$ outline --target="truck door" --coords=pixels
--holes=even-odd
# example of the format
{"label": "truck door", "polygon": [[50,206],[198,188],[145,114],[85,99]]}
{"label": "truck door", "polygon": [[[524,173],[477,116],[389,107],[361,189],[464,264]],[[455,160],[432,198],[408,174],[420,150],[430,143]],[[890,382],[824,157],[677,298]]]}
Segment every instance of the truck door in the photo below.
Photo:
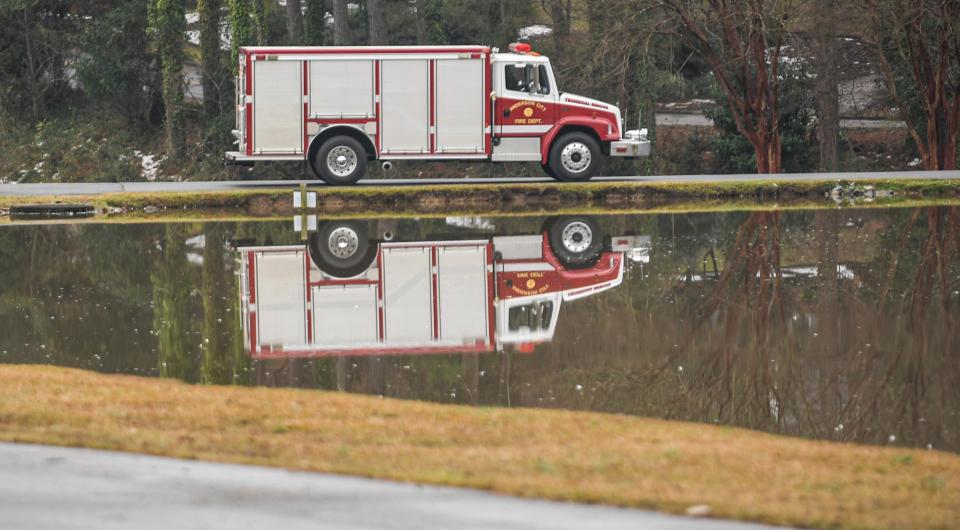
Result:
{"label": "truck door", "polygon": [[253,128],[254,154],[302,154],[304,142],[303,68],[301,61],[258,60],[253,62],[254,101],[253,106]]}
{"label": "truck door", "polygon": [[555,330],[561,302],[561,297],[559,293],[549,293],[538,297],[518,299],[509,299],[499,302],[499,307],[497,312],[498,328],[498,337],[501,343],[508,344],[546,342],[552,340]]}
{"label": "truck door", "polygon": [[541,137],[550,130],[556,121],[557,105],[557,92],[549,63],[536,61],[534,62],[497,62],[494,66],[494,73],[497,96],[495,108],[495,132],[500,144],[495,146],[493,161],[540,161]]}

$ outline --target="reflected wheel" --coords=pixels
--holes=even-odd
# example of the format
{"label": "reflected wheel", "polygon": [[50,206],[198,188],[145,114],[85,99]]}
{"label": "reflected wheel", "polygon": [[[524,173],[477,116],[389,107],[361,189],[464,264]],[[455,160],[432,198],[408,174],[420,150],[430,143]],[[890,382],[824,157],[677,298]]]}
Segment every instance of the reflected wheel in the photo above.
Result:
{"label": "reflected wheel", "polygon": [[587,216],[571,216],[558,218],[552,222],[548,228],[549,243],[552,251],[562,265],[570,269],[587,268],[596,264],[602,251],[603,243],[603,238],[600,227],[596,220]]}
{"label": "reflected wheel", "polygon": [[308,243],[308,250],[315,265],[324,272],[332,276],[340,278],[348,278],[356,276],[364,272],[371,266],[376,255],[376,245],[369,239],[369,231],[365,224],[351,221],[323,223],[311,236]]}

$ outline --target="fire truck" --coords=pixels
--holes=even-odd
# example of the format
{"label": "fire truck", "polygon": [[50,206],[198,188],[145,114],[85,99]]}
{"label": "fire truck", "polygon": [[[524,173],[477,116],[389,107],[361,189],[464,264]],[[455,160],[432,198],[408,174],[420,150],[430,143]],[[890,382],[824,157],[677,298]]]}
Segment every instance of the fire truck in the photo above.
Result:
{"label": "fire truck", "polygon": [[627,130],[618,106],[560,91],[548,58],[532,51],[528,43],[514,43],[507,54],[486,46],[307,47],[241,47],[236,95],[236,128],[233,132],[239,149],[225,154],[229,162],[244,163],[263,161],[307,161],[316,175],[331,185],[352,185],[364,175],[369,161],[383,161],[385,169],[396,160],[446,160],[506,162],[539,162],[549,175],[561,181],[583,181],[597,174],[605,157],[632,158],[649,155],[650,146],[644,129]]}
{"label": "fire truck", "polygon": [[475,353],[495,351],[509,344],[523,353],[553,338],[562,304],[603,292],[621,284],[628,263],[649,261],[650,236],[626,236],[604,239],[594,218],[576,216],[553,220],[539,234],[464,240],[401,242],[370,239],[368,224],[353,221],[331,222],[320,225],[305,244],[290,246],[254,246],[238,248],[240,267],[240,292],[245,348],[254,359],[371,355]]}

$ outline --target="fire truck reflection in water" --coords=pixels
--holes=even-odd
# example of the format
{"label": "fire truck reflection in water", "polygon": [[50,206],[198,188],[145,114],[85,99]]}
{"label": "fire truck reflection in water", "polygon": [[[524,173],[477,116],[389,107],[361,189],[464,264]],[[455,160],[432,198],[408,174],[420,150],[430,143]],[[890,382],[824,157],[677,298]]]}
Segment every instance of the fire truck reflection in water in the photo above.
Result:
{"label": "fire truck reflection in water", "polygon": [[549,220],[540,234],[468,240],[404,242],[371,240],[368,224],[349,220],[322,223],[304,246],[239,247],[241,265],[241,299],[246,349],[254,359],[363,355],[437,354],[489,352],[509,346],[521,352],[532,352],[537,344],[552,340],[562,304],[620,286],[627,268],[633,263],[649,261],[650,238],[646,236],[604,237],[595,218],[576,216]]}

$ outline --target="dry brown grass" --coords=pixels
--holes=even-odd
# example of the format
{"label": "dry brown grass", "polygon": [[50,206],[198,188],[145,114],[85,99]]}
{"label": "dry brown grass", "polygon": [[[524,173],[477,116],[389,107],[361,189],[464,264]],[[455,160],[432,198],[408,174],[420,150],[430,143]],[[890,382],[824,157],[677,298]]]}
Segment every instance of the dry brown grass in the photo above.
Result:
{"label": "dry brown grass", "polygon": [[319,391],[187,385],[176,381],[96,374],[72,369],[0,365],[0,440],[97,448],[218,461],[271,466],[487,489],[515,495],[649,508],[680,513],[693,504],[710,504],[713,516],[821,528],[955,528],[960,518],[960,457],[944,452],[873,447],[802,440],[731,428],[602,414],[548,410],[480,408],[419,403]]}

